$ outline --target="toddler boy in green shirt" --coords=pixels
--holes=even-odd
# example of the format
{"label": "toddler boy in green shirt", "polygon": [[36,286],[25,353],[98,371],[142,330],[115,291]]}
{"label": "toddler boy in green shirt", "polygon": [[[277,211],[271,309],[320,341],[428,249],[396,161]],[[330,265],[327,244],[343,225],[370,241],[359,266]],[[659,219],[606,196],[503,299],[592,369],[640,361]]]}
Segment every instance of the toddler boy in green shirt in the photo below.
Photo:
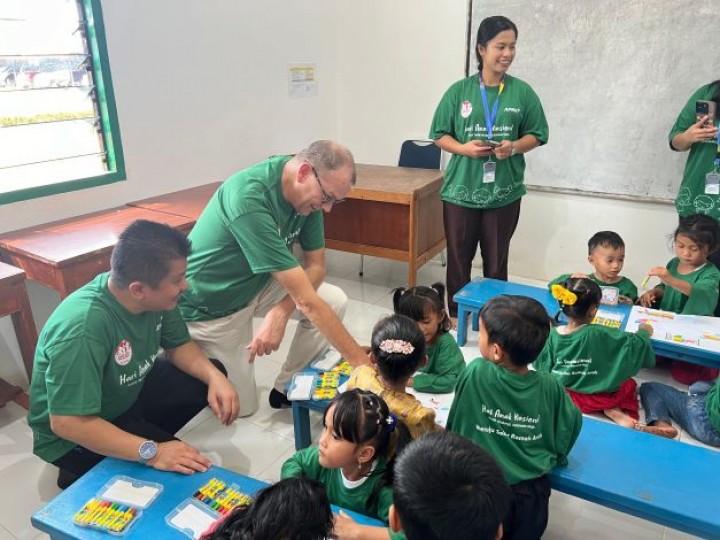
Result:
{"label": "toddler boy in green shirt", "polygon": [[625,244],[621,237],[613,231],[601,231],[594,234],[588,241],[588,261],[595,271],[589,275],[583,273],[563,274],[548,283],[548,289],[557,284],[563,284],[567,278],[589,278],[601,287],[616,287],[619,291],[619,302],[632,305],[637,301],[638,295],[637,287],[631,280],[620,275],[625,260]]}
{"label": "toddler boy in green shirt", "polygon": [[497,461],[512,491],[513,496],[510,510],[503,520],[504,539],[540,539],[547,525],[550,487],[546,474],[557,465],[563,465],[580,431],[582,416],[562,387],[549,373],[532,371],[527,368],[540,353],[549,335],[551,321],[542,305],[535,300],[521,296],[500,295],[487,302],[480,313],[479,349],[482,356],[470,363],[459,379],[446,428],[464,436],[481,446]]}

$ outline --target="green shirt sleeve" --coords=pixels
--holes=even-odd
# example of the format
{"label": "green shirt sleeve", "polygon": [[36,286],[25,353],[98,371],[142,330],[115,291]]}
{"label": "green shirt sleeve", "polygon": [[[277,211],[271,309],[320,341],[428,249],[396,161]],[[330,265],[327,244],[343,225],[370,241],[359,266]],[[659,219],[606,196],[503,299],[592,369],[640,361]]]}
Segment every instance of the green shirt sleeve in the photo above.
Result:
{"label": "green shirt sleeve", "polygon": [[278,232],[278,226],[267,212],[251,212],[239,216],[229,224],[229,230],[241,248],[244,255],[248,262],[253,274],[263,274],[290,269],[299,266],[298,261],[292,254]]}
{"label": "green shirt sleeve", "polygon": [[552,328],[549,335],[542,350],[532,365],[535,370],[550,373],[553,366],[553,356],[551,352],[553,349],[552,343],[553,339],[556,334],[556,329]]}
{"label": "green shirt sleeve", "polygon": [[561,466],[566,465],[568,456],[579,435],[582,425],[582,414],[572,401],[561,385],[557,383],[558,394],[555,400],[557,409],[555,417],[556,422],[555,431],[555,442],[557,453],[557,464]]}
{"label": "green shirt sleeve", "polygon": [[702,273],[698,276],[696,281],[691,284],[691,288],[690,295],[682,311],[683,314],[693,314],[712,315],[718,302],[720,278],[720,272],[712,263],[707,263],[707,267],[702,269]]}
{"label": "green shirt sleeve", "polygon": [[100,414],[102,407],[102,387],[105,364],[110,353],[104,345],[87,337],[79,337],[58,342],[46,348],[46,355],[50,361],[45,375],[45,381],[47,389],[48,411],[50,415],[62,415],[83,416]]}
{"label": "green shirt sleeve", "polygon": [[519,128],[519,138],[526,135],[532,135],[539,141],[541,145],[546,144],[549,138],[549,126],[540,100],[536,93],[529,85],[525,85],[525,96],[526,112],[522,119]]}
{"label": "green shirt sleeve", "polygon": [[187,326],[181,315],[178,306],[172,310],[163,313],[161,316],[162,327],[161,332],[161,346],[165,349],[172,349],[183,345],[187,343],[191,340]]}
{"label": "green shirt sleeve", "polygon": [[459,376],[465,368],[465,361],[460,348],[451,334],[447,333],[441,336],[431,351],[428,351],[428,364],[418,374],[413,377],[413,387],[416,391],[431,393],[449,393],[453,391]]}
{"label": "green shirt sleeve", "polygon": [[282,466],[281,471],[281,479],[292,477],[305,476],[317,480],[320,478],[320,468],[317,447],[309,447],[298,451],[291,457],[286,460]]}
{"label": "green shirt sleeve", "polygon": [[302,249],[307,252],[317,250],[325,247],[324,234],[324,220],[322,211],[316,211],[309,215],[303,224],[300,234],[299,242]]}
{"label": "green shirt sleeve", "polygon": [[707,85],[697,90],[689,99],[680,113],[668,136],[668,142],[670,143],[670,147],[674,150],[671,143],[673,138],[677,135],[687,130],[690,126],[696,122],[695,101],[704,99],[704,98],[707,93]]}

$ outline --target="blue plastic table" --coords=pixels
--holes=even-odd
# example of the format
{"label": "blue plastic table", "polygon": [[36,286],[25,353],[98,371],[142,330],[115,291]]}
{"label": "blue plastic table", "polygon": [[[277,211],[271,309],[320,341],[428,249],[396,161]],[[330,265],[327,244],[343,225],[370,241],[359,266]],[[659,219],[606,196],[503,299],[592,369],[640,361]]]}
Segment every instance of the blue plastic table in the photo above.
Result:
{"label": "blue plastic table", "polygon": [[[457,342],[461,347],[467,343],[468,319],[472,321],[476,331],[477,317],[484,304],[492,298],[499,295],[520,295],[529,297],[539,301],[553,318],[559,310],[557,302],[546,287],[539,287],[514,283],[488,278],[476,278],[455,294],[454,299],[458,304],[458,317]],[[681,344],[656,340],[650,340],[656,354],[670,358],[716,368],[720,368],[720,353],[714,351],[699,349]],[[603,311],[608,311],[622,315],[623,319],[621,328],[624,329],[631,310],[630,306],[625,305],[609,306],[603,305]]]}
{"label": "blue plastic table", "polygon": [[[107,457],[70,487],[56,497],[32,516],[31,520],[34,527],[48,534],[54,539],[73,539],[108,540],[114,537],[107,533],[77,526],[73,522],[74,516],[88,500],[96,496],[103,486],[114,476],[121,475],[139,480],[153,482],[163,485],[163,489],[159,496],[155,499],[123,538],[150,538],[154,540],[174,539],[178,540],[190,538],[167,524],[165,518],[184,500],[192,497],[195,492],[212,478],[219,478],[228,484],[236,483],[242,492],[252,494],[269,484],[214,465],[206,473],[198,473],[188,476],[177,473],[162,472],[140,464]],[[358,522],[373,525],[384,526],[380,521],[360,515],[353,512],[345,511]]]}
{"label": "blue plastic table", "polygon": [[548,475],[554,489],[645,519],[704,538],[720,538],[720,452],[624,428],[611,423],[584,416],[582,429],[575,445],[571,451],[568,467],[557,467]]}

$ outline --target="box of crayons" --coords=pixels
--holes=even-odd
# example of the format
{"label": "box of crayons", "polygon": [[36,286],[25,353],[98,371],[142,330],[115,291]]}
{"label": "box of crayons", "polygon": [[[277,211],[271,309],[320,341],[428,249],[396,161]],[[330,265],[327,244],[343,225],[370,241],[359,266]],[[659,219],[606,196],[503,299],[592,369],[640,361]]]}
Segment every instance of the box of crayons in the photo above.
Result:
{"label": "box of crayons", "polygon": [[148,507],[162,490],[162,485],[154,483],[141,481],[123,476],[116,476],[107,483],[94,498],[90,499],[75,515],[73,520],[75,525],[82,527],[90,528],[118,536],[125,535],[141,516],[143,509]]}
{"label": "box of crayons", "polygon": [[234,484],[228,485],[224,482],[216,478],[212,478],[197,490],[192,497],[183,501],[166,517],[166,522],[173,527],[195,540],[199,539],[215,521],[239,507],[248,506],[252,503],[252,498],[239,490],[238,486]]}

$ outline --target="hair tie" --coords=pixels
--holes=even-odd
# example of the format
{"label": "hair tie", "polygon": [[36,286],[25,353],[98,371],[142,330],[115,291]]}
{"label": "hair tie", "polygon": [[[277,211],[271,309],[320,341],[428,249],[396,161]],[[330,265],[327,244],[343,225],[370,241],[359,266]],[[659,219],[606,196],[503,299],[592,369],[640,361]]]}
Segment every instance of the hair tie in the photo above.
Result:
{"label": "hair tie", "polygon": [[397,419],[395,415],[391,413],[390,412],[388,416],[385,420],[387,427],[389,433],[393,433],[396,427],[397,423]]}
{"label": "hair tie", "polygon": [[576,303],[578,298],[577,295],[563,286],[558,284],[551,285],[551,290],[552,296],[562,304],[564,305],[571,306]]}
{"label": "hair tie", "polygon": [[388,339],[390,340],[385,340],[380,343],[379,348],[382,351],[388,353],[394,353],[411,354],[415,349],[412,344],[406,341],[397,339]]}

